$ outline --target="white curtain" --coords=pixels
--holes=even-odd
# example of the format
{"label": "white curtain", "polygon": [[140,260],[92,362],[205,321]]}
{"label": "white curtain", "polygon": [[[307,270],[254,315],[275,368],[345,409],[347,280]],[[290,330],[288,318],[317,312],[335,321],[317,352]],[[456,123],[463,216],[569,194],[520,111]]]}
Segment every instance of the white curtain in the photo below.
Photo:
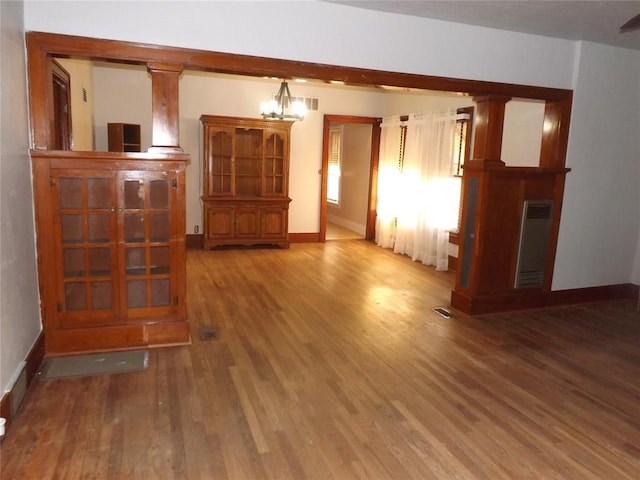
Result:
{"label": "white curtain", "polygon": [[[455,109],[446,112],[411,114],[407,122],[404,158],[401,171],[396,168],[397,175],[385,178],[386,171],[382,170],[383,160],[387,163],[386,152],[381,151],[379,185],[384,184],[384,190],[378,189],[378,205],[384,206],[385,218],[379,222],[396,227],[386,229],[377,244],[384,247],[392,247],[394,252],[409,255],[413,260],[435,266],[437,270],[448,270],[448,231],[457,228],[460,191],[460,180],[452,176],[452,164],[456,118]],[[393,137],[394,128],[382,129],[381,146],[387,143],[385,138],[387,130]],[[387,205],[393,205],[393,212],[387,212]],[[395,222],[387,221],[394,214]],[[386,196],[393,194],[393,199]]]}
{"label": "white curtain", "polygon": [[378,175],[377,210],[375,237],[376,244],[386,248],[392,248],[395,240],[397,209],[397,189],[399,185],[400,173],[401,123],[399,115],[392,117],[385,117],[381,126],[381,133]]}

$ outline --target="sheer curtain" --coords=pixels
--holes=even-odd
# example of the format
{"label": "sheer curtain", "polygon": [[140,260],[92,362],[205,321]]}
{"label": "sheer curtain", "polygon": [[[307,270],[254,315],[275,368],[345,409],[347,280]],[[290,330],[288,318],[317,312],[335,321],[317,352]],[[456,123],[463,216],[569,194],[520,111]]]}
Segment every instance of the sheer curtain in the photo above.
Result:
{"label": "sheer curtain", "polygon": [[[448,231],[457,227],[460,190],[460,182],[451,174],[456,118],[455,109],[444,112],[413,114],[408,117],[404,156],[401,172],[396,168],[399,173],[384,179],[385,189],[378,192],[379,205],[393,204],[395,217],[393,234],[386,233],[379,245],[393,248],[394,252],[409,255],[413,260],[435,266],[437,270],[448,270]],[[379,185],[385,174],[381,168],[379,174]],[[385,136],[385,129],[383,128],[381,147]],[[390,194],[394,194],[394,200],[386,197]],[[382,160],[387,154],[381,154],[381,167]]]}
{"label": "sheer curtain", "polygon": [[392,248],[395,241],[397,209],[397,199],[400,176],[401,132],[402,123],[399,116],[384,117],[381,127],[381,133],[378,175],[377,212],[375,236],[376,244],[385,248]]}

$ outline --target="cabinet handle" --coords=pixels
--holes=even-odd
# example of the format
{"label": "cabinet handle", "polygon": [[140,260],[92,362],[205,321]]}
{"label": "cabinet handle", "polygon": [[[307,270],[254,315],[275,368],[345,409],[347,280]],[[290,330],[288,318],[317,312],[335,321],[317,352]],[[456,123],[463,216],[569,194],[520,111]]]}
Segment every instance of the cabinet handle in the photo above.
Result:
{"label": "cabinet handle", "polygon": [[115,208],[113,207],[112,206],[109,210],[111,211],[109,212],[115,212]]}

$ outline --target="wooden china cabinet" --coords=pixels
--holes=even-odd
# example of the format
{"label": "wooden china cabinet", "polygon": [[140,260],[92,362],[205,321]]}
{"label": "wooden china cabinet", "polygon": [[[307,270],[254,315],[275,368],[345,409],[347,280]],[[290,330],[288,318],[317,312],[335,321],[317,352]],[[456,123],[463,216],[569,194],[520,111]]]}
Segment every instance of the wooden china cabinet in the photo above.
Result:
{"label": "wooden china cabinet", "polygon": [[204,164],[203,172],[204,236],[204,248],[228,245],[250,245],[271,244],[289,248],[288,231],[288,208],[291,200],[288,195],[289,151],[291,126],[293,122],[285,121],[202,115]]}
{"label": "wooden china cabinet", "polygon": [[124,154],[100,152],[32,151],[40,266],[47,279],[41,286],[45,316],[46,350],[48,355],[129,348],[152,345],[184,343],[189,341],[189,331],[185,313],[185,219],[183,203],[187,155],[181,154]]}

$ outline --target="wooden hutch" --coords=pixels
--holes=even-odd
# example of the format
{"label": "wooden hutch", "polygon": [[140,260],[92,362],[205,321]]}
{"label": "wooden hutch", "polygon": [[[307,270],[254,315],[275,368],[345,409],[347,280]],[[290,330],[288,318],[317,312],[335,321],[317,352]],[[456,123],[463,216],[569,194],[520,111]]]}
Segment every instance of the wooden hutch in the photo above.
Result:
{"label": "wooden hutch", "polygon": [[293,122],[285,121],[202,115],[204,164],[203,168],[204,248],[228,245],[248,245],[273,244],[285,248],[289,248],[288,231],[288,208],[291,200],[288,195],[289,149],[291,127]]}

